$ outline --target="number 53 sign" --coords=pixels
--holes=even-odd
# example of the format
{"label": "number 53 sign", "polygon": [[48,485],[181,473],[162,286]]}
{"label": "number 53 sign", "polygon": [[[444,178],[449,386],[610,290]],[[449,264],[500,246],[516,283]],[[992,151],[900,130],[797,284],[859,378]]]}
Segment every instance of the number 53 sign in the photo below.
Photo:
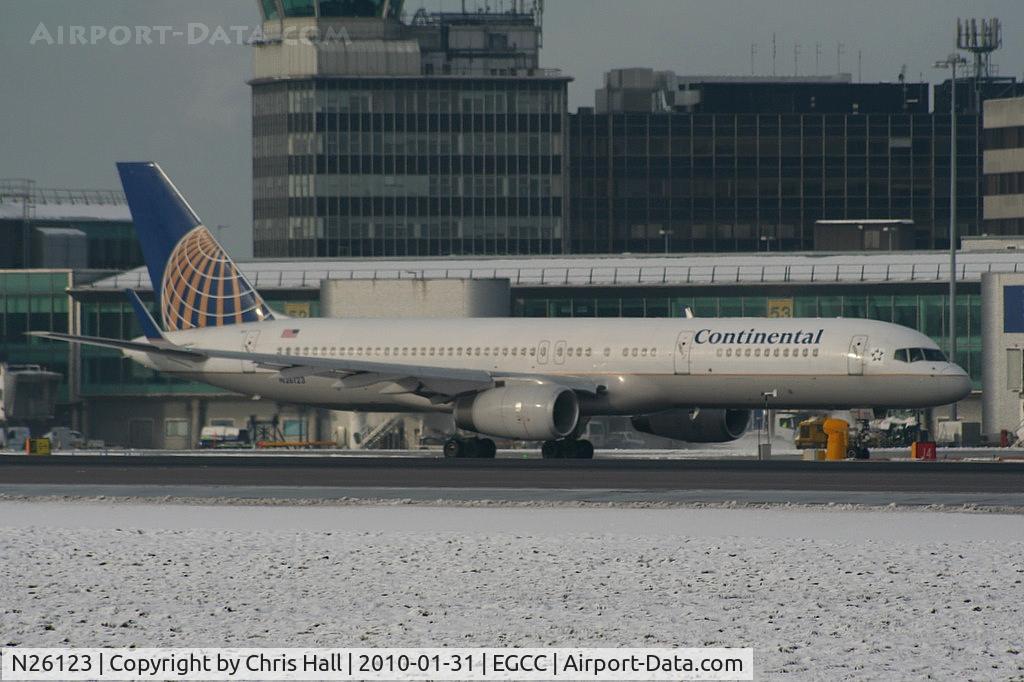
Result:
{"label": "number 53 sign", "polygon": [[784,299],[768,299],[767,304],[767,317],[772,318],[793,318],[793,298],[786,298]]}

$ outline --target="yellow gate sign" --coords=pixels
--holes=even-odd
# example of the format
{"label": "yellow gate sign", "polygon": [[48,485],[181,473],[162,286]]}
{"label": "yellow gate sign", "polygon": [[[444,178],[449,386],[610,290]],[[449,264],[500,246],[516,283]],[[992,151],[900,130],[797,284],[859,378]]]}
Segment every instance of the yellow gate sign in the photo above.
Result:
{"label": "yellow gate sign", "polygon": [[767,317],[772,318],[793,318],[793,298],[782,298],[780,299],[768,299],[767,304]]}
{"label": "yellow gate sign", "polygon": [[284,313],[291,318],[310,318],[310,303],[306,302],[291,302],[284,304]]}

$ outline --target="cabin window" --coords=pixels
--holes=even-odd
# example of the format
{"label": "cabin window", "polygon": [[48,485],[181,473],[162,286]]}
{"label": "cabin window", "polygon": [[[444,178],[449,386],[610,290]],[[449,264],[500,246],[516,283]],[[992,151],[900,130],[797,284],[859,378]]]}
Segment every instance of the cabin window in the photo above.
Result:
{"label": "cabin window", "polygon": [[530,348],[529,349],[529,354],[531,357],[535,356],[536,352],[536,348],[532,347]]}
{"label": "cabin window", "polygon": [[746,348],[745,351],[744,355],[747,357],[750,357],[752,353],[752,351],[750,348]]}
{"label": "cabin window", "polygon": [[585,353],[586,357],[590,358],[592,354],[592,350],[589,346],[587,349],[586,347]]}
{"label": "cabin window", "polygon": [[756,357],[760,357],[761,353],[761,349],[760,348],[756,348],[755,350],[754,348],[754,356]]}
{"label": "cabin window", "polygon": [[609,357],[611,353],[611,349],[606,347],[603,353],[605,357]]}
{"label": "cabin window", "polygon": [[723,355],[723,349],[719,348],[716,350],[716,354],[718,357],[722,357]]}
{"label": "cabin window", "polygon": [[726,351],[726,355],[727,357],[731,357],[732,355],[732,348],[727,348]]}
{"label": "cabin window", "polygon": [[657,356],[657,348],[652,348],[651,351],[651,356],[653,357]]}
{"label": "cabin window", "polygon": [[813,349],[812,354],[814,357],[818,357],[819,355],[819,349]]}
{"label": "cabin window", "polygon": [[774,357],[779,357],[780,355],[780,350],[779,348],[775,348],[773,353]]}
{"label": "cabin window", "polygon": [[642,357],[647,357],[648,353],[648,349],[647,348],[643,348],[641,353]]}

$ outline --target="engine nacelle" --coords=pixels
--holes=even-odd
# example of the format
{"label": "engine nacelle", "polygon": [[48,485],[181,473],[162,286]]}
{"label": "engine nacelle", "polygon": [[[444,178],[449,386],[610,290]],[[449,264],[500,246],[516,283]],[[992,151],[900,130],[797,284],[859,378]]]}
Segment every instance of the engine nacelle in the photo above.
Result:
{"label": "engine nacelle", "polygon": [[695,443],[713,443],[734,441],[745,433],[751,420],[751,411],[738,409],[716,409],[700,410],[675,409],[653,414],[633,417],[632,424],[638,431],[677,440]]}
{"label": "engine nacelle", "polygon": [[520,440],[554,440],[570,435],[576,427],[579,419],[579,404],[576,394],[565,387],[543,384],[513,384],[487,390],[475,395],[459,399],[456,403],[454,411],[455,421],[458,427],[487,435]]}

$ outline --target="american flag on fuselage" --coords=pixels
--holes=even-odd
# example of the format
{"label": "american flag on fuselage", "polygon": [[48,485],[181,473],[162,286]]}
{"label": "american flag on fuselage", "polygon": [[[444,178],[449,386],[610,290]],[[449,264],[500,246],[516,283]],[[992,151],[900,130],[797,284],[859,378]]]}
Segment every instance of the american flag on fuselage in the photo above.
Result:
{"label": "american flag on fuselage", "polygon": [[299,334],[300,330],[298,329],[284,329],[281,335],[281,338],[296,338]]}

